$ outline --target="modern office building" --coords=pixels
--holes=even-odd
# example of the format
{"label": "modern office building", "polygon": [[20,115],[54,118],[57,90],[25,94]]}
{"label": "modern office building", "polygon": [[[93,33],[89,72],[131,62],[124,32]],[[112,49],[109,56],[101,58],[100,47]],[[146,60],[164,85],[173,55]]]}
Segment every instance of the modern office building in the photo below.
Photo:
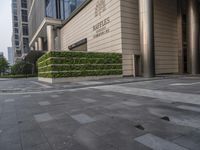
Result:
{"label": "modern office building", "polygon": [[15,54],[15,57],[19,57],[21,56],[21,52],[19,48],[19,20],[18,13],[17,0],[12,0],[12,17],[13,29],[12,42],[12,46],[14,50]]}
{"label": "modern office building", "polygon": [[75,51],[113,52],[122,53],[123,57],[123,76],[132,76],[141,75],[145,77],[151,77],[157,74],[181,74],[185,73],[198,74],[200,69],[199,60],[200,56],[199,49],[199,0],[66,0],[47,0],[43,1],[39,0],[31,0],[29,16],[30,38],[29,46],[36,50],[45,50],[52,51],[56,50]]}
{"label": "modern office building", "polygon": [[29,52],[30,48],[29,47],[29,37],[28,20],[28,0],[12,0],[12,5],[13,23],[13,35],[12,40],[13,46],[15,53],[15,57],[16,59],[20,59]]}
{"label": "modern office building", "polygon": [[15,64],[14,63],[14,51],[12,47],[8,47],[7,49],[8,57],[8,63],[11,65]]}
{"label": "modern office building", "polygon": [[3,52],[0,52],[0,58],[4,57]]}

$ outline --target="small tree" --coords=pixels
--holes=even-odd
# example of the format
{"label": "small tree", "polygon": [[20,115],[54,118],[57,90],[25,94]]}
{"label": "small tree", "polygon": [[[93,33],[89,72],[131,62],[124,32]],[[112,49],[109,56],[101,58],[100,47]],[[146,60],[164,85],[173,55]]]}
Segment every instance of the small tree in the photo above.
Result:
{"label": "small tree", "polygon": [[45,53],[41,51],[31,51],[31,53],[30,51],[26,57],[25,57],[24,61],[27,63],[32,65],[32,74],[36,74],[37,72],[37,60]]}
{"label": "small tree", "polygon": [[11,67],[11,73],[14,75],[25,75],[33,73],[32,72],[32,65],[29,63],[24,62],[26,61],[20,61],[18,62],[14,65]]}
{"label": "small tree", "polygon": [[3,57],[0,57],[0,75],[4,74],[9,67],[7,60]]}

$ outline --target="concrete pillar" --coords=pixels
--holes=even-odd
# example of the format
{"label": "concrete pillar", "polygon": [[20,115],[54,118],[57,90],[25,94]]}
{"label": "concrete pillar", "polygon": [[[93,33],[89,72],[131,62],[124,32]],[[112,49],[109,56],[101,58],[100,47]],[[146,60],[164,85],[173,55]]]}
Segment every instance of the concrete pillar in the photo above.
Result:
{"label": "concrete pillar", "polygon": [[177,17],[177,22],[178,38],[178,49],[179,47],[178,54],[179,69],[179,73],[182,74],[184,73],[184,55],[183,40],[183,19],[182,15],[183,17],[183,12],[182,5],[183,1],[182,0],[178,0],[177,2],[178,5],[177,10],[178,8]]}
{"label": "concrete pillar", "polygon": [[154,17],[153,0],[139,0],[139,8],[140,26],[140,44],[142,53],[143,71],[143,76],[146,77],[154,77],[155,75],[155,64],[154,45]]}
{"label": "concrete pillar", "polygon": [[187,16],[187,26],[188,38],[187,36],[188,43],[189,61],[190,70],[192,74],[198,74],[199,72],[199,66],[200,68],[199,61],[199,15],[198,4],[198,0],[188,0],[188,4],[187,5],[188,9]]}
{"label": "concrete pillar", "polygon": [[39,42],[35,41],[35,49],[37,52],[38,48],[38,43]]}
{"label": "concrete pillar", "polygon": [[57,51],[61,51],[61,40],[60,35],[61,37],[60,33],[60,29],[58,27],[56,30],[57,35],[56,38],[55,42],[56,40],[56,45],[55,43],[56,47],[55,45]]}
{"label": "concrete pillar", "polygon": [[40,37],[38,39],[38,50],[40,50],[40,51],[44,50],[43,45],[43,39],[44,38]]}
{"label": "concrete pillar", "polygon": [[55,49],[55,35],[54,30],[52,25],[48,25],[47,28],[47,39],[48,51],[54,51]]}

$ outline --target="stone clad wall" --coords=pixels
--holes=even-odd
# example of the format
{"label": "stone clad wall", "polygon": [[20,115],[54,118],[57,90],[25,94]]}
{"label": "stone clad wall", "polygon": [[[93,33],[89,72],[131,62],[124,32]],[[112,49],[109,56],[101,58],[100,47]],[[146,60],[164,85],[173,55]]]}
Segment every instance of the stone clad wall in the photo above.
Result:
{"label": "stone clad wall", "polygon": [[121,7],[122,25],[122,40],[123,46],[122,44],[123,50],[123,74],[127,76],[133,75],[134,71],[133,62],[133,55],[136,54],[140,54],[140,46],[139,27],[139,15],[138,0],[122,0],[121,3]]}
{"label": "stone clad wall", "polygon": [[71,20],[61,29],[61,49],[64,50],[68,50],[68,46],[69,46],[85,38],[87,38],[87,47],[88,51],[103,52],[116,52],[121,53],[122,51],[121,40],[121,29],[120,4],[120,0],[105,0],[105,9],[99,10],[100,11],[96,10],[99,9],[98,4],[99,0],[93,0],[82,10]]}
{"label": "stone clad wall", "polygon": [[155,50],[156,68],[156,72],[157,74],[166,73],[178,73],[178,49],[179,51],[178,42],[178,31],[177,10],[177,0],[155,0],[154,2],[155,4],[155,8],[154,19],[155,24],[154,28],[155,32]]}
{"label": "stone clad wall", "polygon": [[[177,0],[154,0],[154,16],[155,48],[155,62],[156,74],[169,73],[178,73],[178,36],[177,13]],[[121,3],[122,28],[122,40],[123,46],[122,44],[123,52],[123,75],[133,75],[134,70],[133,63],[133,55],[141,55],[140,46],[139,23],[139,13],[138,0],[122,0]]]}
{"label": "stone clad wall", "polygon": [[[105,9],[101,9],[97,11],[99,3],[97,3],[104,0],[93,0],[71,20],[61,29],[61,50],[69,50],[68,46],[87,38],[87,50],[97,52],[117,52],[123,54],[123,75],[128,76],[133,75],[135,71],[133,60],[133,55],[141,55],[140,46],[139,21],[139,7],[138,0],[105,0]],[[177,0],[154,0],[154,12],[155,34],[155,62],[156,74],[169,73],[178,73],[178,41],[177,8]]]}

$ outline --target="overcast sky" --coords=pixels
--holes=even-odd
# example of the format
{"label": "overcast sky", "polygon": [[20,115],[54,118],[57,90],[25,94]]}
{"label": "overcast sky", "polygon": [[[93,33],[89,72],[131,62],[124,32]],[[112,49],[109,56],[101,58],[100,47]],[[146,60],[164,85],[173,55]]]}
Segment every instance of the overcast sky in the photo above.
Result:
{"label": "overcast sky", "polygon": [[4,52],[4,57],[5,55],[7,59],[7,47],[10,47],[11,45],[12,26],[12,22],[11,7],[11,0],[1,0],[0,7],[0,51]]}

